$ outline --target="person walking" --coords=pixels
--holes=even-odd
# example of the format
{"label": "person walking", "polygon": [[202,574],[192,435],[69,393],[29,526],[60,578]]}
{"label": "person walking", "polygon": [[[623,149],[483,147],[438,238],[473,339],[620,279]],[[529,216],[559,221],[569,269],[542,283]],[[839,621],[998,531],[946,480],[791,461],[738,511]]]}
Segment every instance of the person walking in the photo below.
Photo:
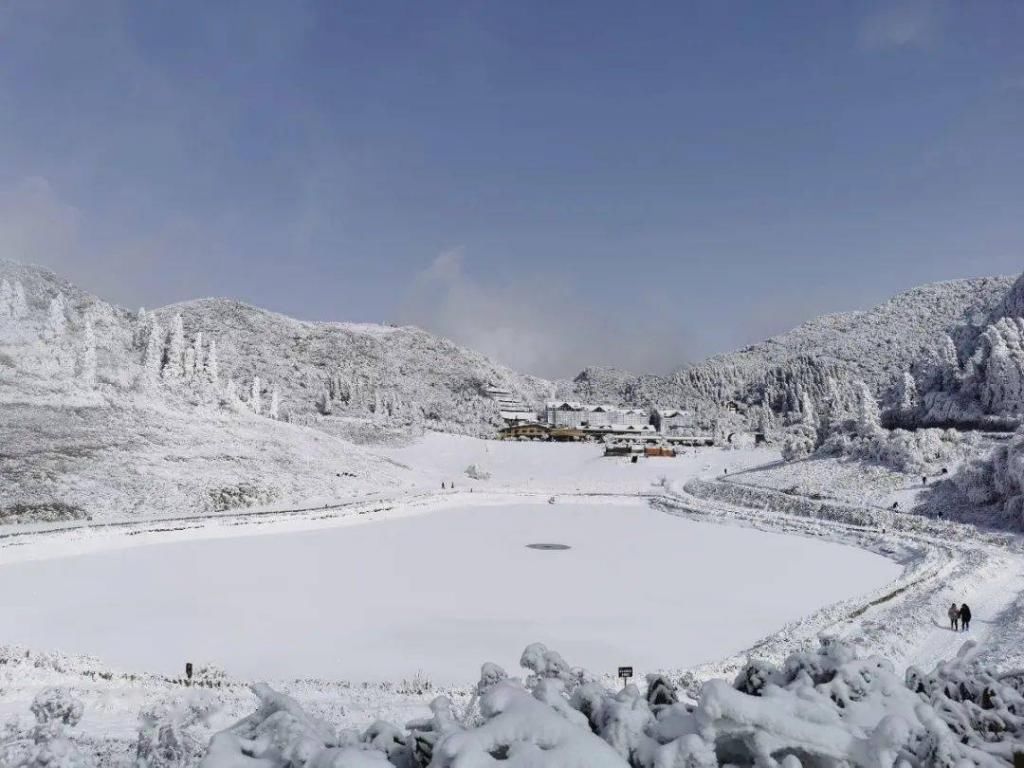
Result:
{"label": "person walking", "polygon": [[948,610],[948,615],[950,622],[951,629],[955,632],[958,628],[958,623],[960,612],[956,603],[954,601]]}
{"label": "person walking", "polygon": [[971,611],[968,605],[966,603],[961,605],[959,613],[959,617],[962,631],[968,631],[970,622],[972,617]]}

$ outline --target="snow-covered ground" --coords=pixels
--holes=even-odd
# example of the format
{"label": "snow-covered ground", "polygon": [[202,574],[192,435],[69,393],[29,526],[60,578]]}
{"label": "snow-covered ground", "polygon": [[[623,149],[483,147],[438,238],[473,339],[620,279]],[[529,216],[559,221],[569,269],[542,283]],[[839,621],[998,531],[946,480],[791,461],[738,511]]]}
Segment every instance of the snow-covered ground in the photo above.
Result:
{"label": "snow-covered ground", "polygon": [[[746,647],[775,628],[827,604],[882,586],[899,576],[900,566],[877,555],[829,542],[675,519],[635,499],[607,503],[586,499],[511,504],[503,497],[464,493],[418,509],[425,514],[387,519],[388,513],[326,520],[318,530],[203,540],[201,528],[184,540],[5,565],[0,583],[0,636],[21,645],[95,655],[121,667],[175,675],[186,660],[211,662],[238,679],[314,677],[358,681],[402,680],[422,673],[435,682],[470,684],[466,659],[486,659],[513,669],[523,647],[538,640],[562,650],[590,670],[613,672],[619,664],[634,665],[638,675],[705,662]],[[286,626],[295,636],[283,654],[276,635],[261,630],[271,625]],[[535,550],[525,545],[554,542],[572,547],[563,551]],[[742,559],[744,569],[720,568],[722,561]]]}
{"label": "snow-covered ground", "polygon": [[[338,725],[364,726],[378,717],[400,722],[422,713],[444,679],[469,683],[483,660],[509,663],[527,641],[542,640],[601,675],[620,664],[663,669],[691,693],[697,680],[734,675],[749,652],[775,662],[815,644],[821,632],[844,638],[863,651],[926,668],[955,654],[965,636],[948,630],[944,607],[967,600],[976,612],[971,632],[988,660],[1004,670],[1024,663],[1024,561],[1017,538],[857,505],[799,508],[800,494],[787,486],[780,510],[757,489],[756,467],[774,465],[776,452],[699,450],[675,459],[605,460],[596,446],[500,443],[432,434],[414,444],[375,452],[405,483],[378,482],[372,498],[335,498],[326,509],[270,513],[234,512],[206,519],[148,520],[111,528],[84,524],[48,533],[24,526],[0,532],[0,622],[4,639],[21,630],[27,647],[1,649],[0,718],[24,714],[41,687],[60,684],[76,690],[87,706],[80,732],[107,766],[132,752],[139,710],[191,696],[168,674],[187,659],[227,667],[226,685],[210,690],[217,712],[210,730],[254,710],[257,701],[241,683],[266,674],[308,710]],[[691,493],[694,478],[725,478],[741,481],[705,483],[729,497]],[[552,552],[524,549],[526,543],[551,541],[574,549]],[[470,699],[469,687],[442,688],[461,707]],[[473,463],[491,475],[487,480],[470,479],[464,472]],[[865,499],[878,493],[865,474]],[[434,677],[433,685],[415,675],[418,669]],[[101,661],[72,655],[92,651]],[[123,637],[103,637],[116,627]]]}

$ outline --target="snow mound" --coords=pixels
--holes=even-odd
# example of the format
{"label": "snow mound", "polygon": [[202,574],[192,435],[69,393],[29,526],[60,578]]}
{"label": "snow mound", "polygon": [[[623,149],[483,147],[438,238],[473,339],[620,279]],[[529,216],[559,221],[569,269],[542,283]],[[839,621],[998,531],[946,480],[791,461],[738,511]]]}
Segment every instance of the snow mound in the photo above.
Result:
{"label": "snow mound", "polygon": [[406,724],[405,728],[379,721],[364,730],[337,730],[308,714],[293,700],[260,684],[253,688],[261,702],[258,711],[212,738],[200,768],[427,768],[473,768],[502,765],[512,768],[716,768],[720,766],[911,768],[1012,765],[1016,755],[1024,753],[1024,699],[1011,678],[1000,678],[977,663],[977,647],[968,641],[955,659],[940,664],[929,674],[912,667],[901,678],[886,659],[875,657],[861,658],[846,644],[824,638],[818,650],[793,654],[780,667],[751,661],[731,684],[723,680],[708,681],[693,704],[680,703],[671,681],[652,675],[645,696],[634,684],[613,692],[579,670],[572,670],[558,654],[537,643],[527,648],[522,657],[530,673],[524,682],[510,678],[496,665],[484,665],[475,701],[459,716],[444,696],[433,700],[431,717]]}

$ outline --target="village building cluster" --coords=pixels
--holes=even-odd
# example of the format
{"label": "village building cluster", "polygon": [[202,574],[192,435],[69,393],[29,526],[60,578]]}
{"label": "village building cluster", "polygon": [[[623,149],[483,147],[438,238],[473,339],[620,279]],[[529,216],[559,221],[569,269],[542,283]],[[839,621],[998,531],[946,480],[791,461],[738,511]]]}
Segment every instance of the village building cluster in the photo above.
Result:
{"label": "village building cluster", "polygon": [[483,392],[498,404],[500,416],[505,425],[499,432],[499,438],[509,440],[534,440],[564,442],[597,441],[620,448],[634,446],[711,445],[714,437],[699,430],[693,415],[687,410],[679,408],[627,408],[608,405],[556,400],[547,402],[540,413],[526,405],[510,391],[496,386],[488,386]]}

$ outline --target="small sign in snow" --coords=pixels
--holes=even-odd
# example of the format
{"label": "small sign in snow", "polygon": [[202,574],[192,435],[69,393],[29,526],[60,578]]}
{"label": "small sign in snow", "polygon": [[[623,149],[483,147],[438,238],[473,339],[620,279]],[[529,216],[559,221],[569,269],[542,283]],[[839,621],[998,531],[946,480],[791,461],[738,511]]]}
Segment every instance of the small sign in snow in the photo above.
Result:
{"label": "small sign in snow", "polygon": [[633,667],[629,666],[620,666],[618,669],[618,677],[627,680],[633,676]]}

